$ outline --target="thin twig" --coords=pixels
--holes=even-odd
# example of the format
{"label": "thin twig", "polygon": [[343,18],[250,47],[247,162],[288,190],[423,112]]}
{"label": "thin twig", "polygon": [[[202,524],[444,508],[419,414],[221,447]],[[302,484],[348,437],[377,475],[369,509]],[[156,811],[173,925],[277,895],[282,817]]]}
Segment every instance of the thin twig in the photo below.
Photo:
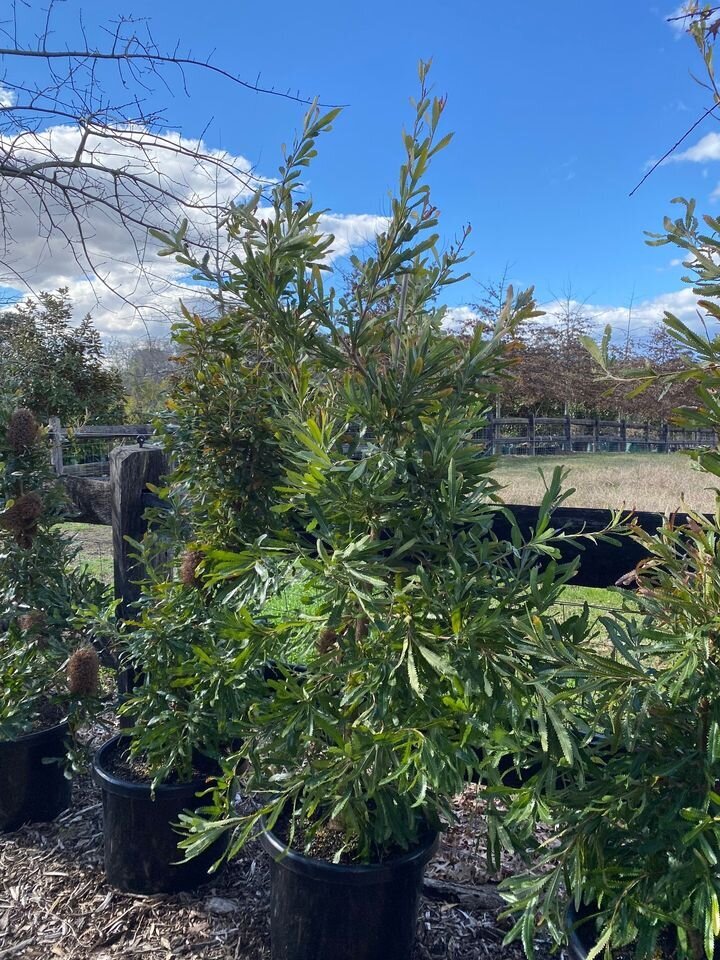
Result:
{"label": "thin twig", "polygon": [[659,160],[655,162],[629,194],[631,198],[636,192],[660,165],[672,155],[675,151],[702,122],[720,106],[720,104],[716,103],[706,110],[693,124],[680,139],[677,140],[673,145]]}
{"label": "thin twig", "polygon": [[[49,60],[56,59],[125,62],[139,61],[151,64],[160,63],[168,63],[179,67],[186,66],[200,67],[231,81],[253,92],[277,97],[308,105],[313,104],[314,100],[287,91],[283,92],[245,80],[232,73],[205,60],[200,60],[190,57],[171,56],[152,52],[139,53],[106,51],[106,52],[87,50],[72,51],[40,49],[36,50],[26,49],[0,48],[0,56],[30,57]],[[320,103],[324,107],[335,107],[340,105]]]}
{"label": "thin twig", "polygon": [[666,18],[666,22],[670,23],[697,17],[700,19],[706,19],[714,13],[720,10],[720,6],[716,6],[705,10],[692,10],[681,15],[677,15]]}

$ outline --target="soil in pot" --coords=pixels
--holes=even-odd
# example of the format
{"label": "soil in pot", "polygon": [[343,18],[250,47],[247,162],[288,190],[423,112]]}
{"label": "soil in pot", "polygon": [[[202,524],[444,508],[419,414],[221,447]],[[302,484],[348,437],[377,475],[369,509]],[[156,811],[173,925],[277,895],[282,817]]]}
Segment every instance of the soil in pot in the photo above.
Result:
{"label": "soil in pot", "polygon": [[228,841],[227,835],[220,839],[201,855],[186,863],[180,863],[184,852],[177,847],[181,837],[174,826],[183,810],[195,810],[208,801],[196,795],[207,788],[206,776],[198,771],[198,778],[188,783],[167,783],[157,786],[153,794],[150,783],[133,764],[128,765],[123,747],[124,738],[120,735],[107,742],[97,753],[93,762],[93,778],[102,792],[105,863],[106,878],[111,885],[123,891],[143,894],[172,893],[193,889],[216,878],[218,873],[208,874],[213,864],[222,856]]}
{"label": "soil in pot", "polygon": [[66,740],[69,731],[67,722],[52,722],[52,725],[20,737],[13,741],[0,741],[0,831],[11,831],[28,822],[49,822],[69,807],[71,801],[72,783],[65,775]]}
{"label": "soil in pot", "polygon": [[414,943],[420,894],[424,869],[437,847],[437,834],[429,835],[416,849],[396,855],[379,864],[333,863],[287,849],[287,841],[269,830],[261,835],[261,843],[271,858],[271,949],[274,960],[409,960]]}

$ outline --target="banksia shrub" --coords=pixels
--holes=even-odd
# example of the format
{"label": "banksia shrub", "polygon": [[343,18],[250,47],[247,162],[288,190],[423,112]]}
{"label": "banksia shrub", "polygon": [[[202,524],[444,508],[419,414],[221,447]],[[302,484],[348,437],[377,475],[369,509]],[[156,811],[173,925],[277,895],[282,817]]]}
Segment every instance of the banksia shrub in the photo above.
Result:
{"label": "banksia shrub", "polygon": [[182,563],[180,569],[180,577],[183,584],[188,587],[198,587],[202,585],[202,580],[197,574],[197,568],[204,558],[203,554],[200,550],[187,549],[183,555]]}
{"label": "banksia shrub", "polygon": [[37,439],[39,426],[33,412],[26,408],[20,408],[13,413],[9,420],[6,434],[8,444],[15,454],[21,454],[33,446]]}
{"label": "banksia shrub", "polygon": [[31,547],[37,528],[37,522],[43,511],[43,502],[38,492],[31,492],[20,497],[7,509],[0,515],[0,526],[12,534],[19,546],[26,548]]}
{"label": "banksia shrub", "polygon": [[91,646],[85,646],[76,650],[69,659],[67,668],[68,690],[72,697],[89,697],[97,695],[99,688],[99,660],[96,650]]}

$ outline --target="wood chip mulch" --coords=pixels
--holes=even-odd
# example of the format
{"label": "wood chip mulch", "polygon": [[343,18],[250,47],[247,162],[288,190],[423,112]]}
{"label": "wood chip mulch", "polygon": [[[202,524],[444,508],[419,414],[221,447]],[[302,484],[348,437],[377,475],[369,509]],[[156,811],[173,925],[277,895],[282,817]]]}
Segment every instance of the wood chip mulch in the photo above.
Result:
{"label": "wood chip mulch", "polygon": [[[51,824],[27,826],[17,832],[0,835],[0,960],[85,960],[193,958],[197,960],[265,960],[270,958],[267,861],[257,844],[248,846],[215,881],[193,894],[142,896],[121,893],[106,885],[103,872],[101,805],[98,792],[87,778],[75,782],[73,807]],[[517,865],[505,862],[500,876],[489,874],[482,853],[482,801],[472,786],[457,800],[458,824],[445,837],[429,871],[418,923],[418,940],[412,960],[523,960],[521,945],[501,946],[508,924],[498,921],[495,883]],[[537,960],[546,960],[550,945],[541,941],[537,946]]]}

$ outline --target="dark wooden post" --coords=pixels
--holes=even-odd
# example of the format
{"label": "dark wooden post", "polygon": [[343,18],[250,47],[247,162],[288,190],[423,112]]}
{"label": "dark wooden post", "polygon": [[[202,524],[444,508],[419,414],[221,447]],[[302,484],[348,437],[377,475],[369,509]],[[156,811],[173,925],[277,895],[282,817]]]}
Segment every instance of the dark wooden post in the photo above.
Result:
{"label": "dark wooden post", "polygon": [[499,422],[497,418],[493,418],[491,422],[491,452],[494,457],[498,452],[498,443],[497,441],[499,429]]}
{"label": "dark wooden post", "polygon": [[130,614],[130,605],[141,595],[137,581],[143,578],[143,568],[131,556],[135,549],[127,542],[126,537],[141,541],[148,527],[144,518],[143,496],[147,491],[147,483],[158,484],[166,470],[166,459],[164,451],[158,447],[127,447],[116,447],[110,454],[111,509],[114,559],[114,579],[115,595],[121,602],[118,607],[118,616],[126,620]]}
{"label": "dark wooden post", "polygon": [[492,447],[494,432],[494,428],[495,416],[491,413],[488,417],[486,425],[483,432],[484,434],[484,440],[492,453]]}
{"label": "dark wooden post", "polygon": [[643,435],[645,452],[649,452],[649,423],[646,419],[643,426]]}
{"label": "dark wooden post", "polygon": [[621,419],[619,426],[619,441],[620,439],[619,447],[621,452],[626,452],[627,448],[627,428],[626,419]]}
{"label": "dark wooden post", "polygon": [[536,435],[535,418],[534,414],[530,414],[528,420],[527,433],[531,457],[536,455]]}
{"label": "dark wooden post", "polygon": [[594,453],[598,451],[600,435],[600,422],[598,417],[595,417],[593,423],[593,434],[592,449]]}
{"label": "dark wooden post", "polygon": [[[135,549],[127,542],[126,536],[140,542],[147,531],[143,499],[148,483],[158,484],[167,468],[167,461],[163,450],[158,447],[117,447],[109,454],[110,468],[111,508],[114,562],[114,586],[116,599],[120,600],[117,610],[118,619],[130,619],[132,602],[139,598],[141,591],[139,583],[143,578],[144,572],[142,565],[131,556]],[[138,681],[135,671],[131,668],[118,672],[118,687],[121,697],[131,691]],[[126,719],[121,725],[132,724]]]}
{"label": "dark wooden post", "polygon": [[51,461],[54,471],[59,477],[64,472],[62,442],[62,431],[61,422],[58,417],[51,417],[49,421],[49,427],[52,432]]}
{"label": "dark wooden post", "polygon": [[669,426],[667,422],[664,422],[661,427],[660,437],[661,441],[660,446],[664,451],[666,453],[670,452],[669,449]]}
{"label": "dark wooden post", "polygon": [[565,452],[572,452],[572,430],[571,417],[567,414],[564,418],[564,446]]}

